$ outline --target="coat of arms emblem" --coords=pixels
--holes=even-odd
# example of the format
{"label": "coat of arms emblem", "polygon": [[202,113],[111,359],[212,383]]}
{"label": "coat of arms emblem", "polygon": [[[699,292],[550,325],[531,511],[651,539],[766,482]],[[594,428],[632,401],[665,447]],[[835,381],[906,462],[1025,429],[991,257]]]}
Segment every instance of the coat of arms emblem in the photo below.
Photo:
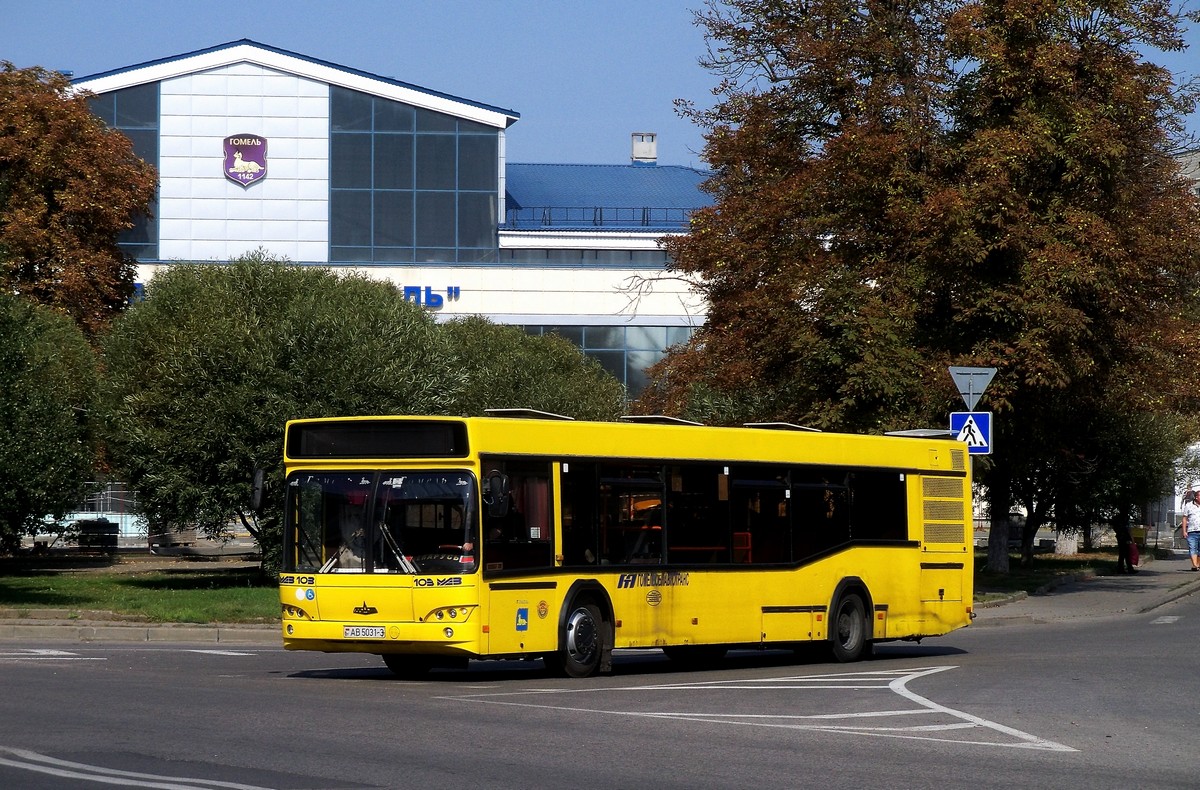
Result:
{"label": "coat of arms emblem", "polygon": [[265,178],[267,170],[267,139],[261,136],[249,134],[236,134],[225,138],[223,143],[224,153],[223,168],[225,177],[245,188]]}

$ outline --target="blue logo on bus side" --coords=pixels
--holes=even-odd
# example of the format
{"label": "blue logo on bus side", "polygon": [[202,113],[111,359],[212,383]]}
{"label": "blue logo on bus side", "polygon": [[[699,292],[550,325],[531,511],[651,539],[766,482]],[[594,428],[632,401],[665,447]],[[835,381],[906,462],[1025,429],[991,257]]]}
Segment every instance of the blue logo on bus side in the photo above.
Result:
{"label": "blue logo on bus side", "polygon": [[522,607],[517,609],[516,620],[516,631],[520,632],[528,630],[529,622],[529,611],[527,607]]}

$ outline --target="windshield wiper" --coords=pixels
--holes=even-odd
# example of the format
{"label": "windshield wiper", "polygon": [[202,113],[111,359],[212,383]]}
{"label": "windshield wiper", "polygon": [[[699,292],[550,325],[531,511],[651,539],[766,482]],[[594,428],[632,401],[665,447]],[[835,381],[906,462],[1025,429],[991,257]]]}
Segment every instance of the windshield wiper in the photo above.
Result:
{"label": "windshield wiper", "polygon": [[386,527],[381,527],[381,532],[384,542],[392,553],[396,560],[397,564],[401,570],[411,575],[417,575],[419,572],[414,563],[406,557],[398,545],[394,537]]}

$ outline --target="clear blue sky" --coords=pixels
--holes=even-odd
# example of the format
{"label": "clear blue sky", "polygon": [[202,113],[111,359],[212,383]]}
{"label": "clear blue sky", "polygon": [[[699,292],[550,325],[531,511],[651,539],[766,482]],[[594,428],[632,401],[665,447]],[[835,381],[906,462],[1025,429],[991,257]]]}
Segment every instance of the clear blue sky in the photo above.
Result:
{"label": "clear blue sky", "polygon": [[[243,38],[521,113],[521,118],[508,132],[508,155],[512,162],[621,163],[629,161],[631,132],[657,132],[660,164],[703,166],[699,156],[703,142],[699,129],[675,114],[672,101],[682,97],[707,107],[716,78],[696,64],[705,49],[701,30],[692,24],[692,12],[702,0],[340,0],[253,0],[249,2],[173,0],[0,0],[0,58],[21,67],[38,65],[83,76],[197,50]],[[1166,61],[1174,70],[1200,71],[1200,30],[1192,27],[1192,50]],[[1193,115],[1191,129],[1200,132],[1200,121]]]}

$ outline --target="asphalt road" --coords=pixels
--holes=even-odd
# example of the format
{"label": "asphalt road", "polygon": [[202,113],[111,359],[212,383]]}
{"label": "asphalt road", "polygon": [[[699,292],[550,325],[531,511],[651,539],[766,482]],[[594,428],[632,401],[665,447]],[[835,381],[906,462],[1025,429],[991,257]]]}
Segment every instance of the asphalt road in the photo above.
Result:
{"label": "asphalt road", "polygon": [[876,660],[847,666],[784,653],[735,653],[719,671],[681,671],[655,651],[621,654],[611,676],[577,680],[548,677],[537,663],[474,663],[468,672],[436,673],[418,683],[393,680],[377,657],[291,653],[269,646],[230,647],[207,644],[98,644],[11,642],[0,643],[0,788],[162,787],[167,788],[556,788],[570,787],[1075,788],[1194,788],[1200,785],[1195,645],[1200,641],[1200,597],[1191,596],[1152,612],[1067,623],[972,629],[918,645],[881,645]]}

